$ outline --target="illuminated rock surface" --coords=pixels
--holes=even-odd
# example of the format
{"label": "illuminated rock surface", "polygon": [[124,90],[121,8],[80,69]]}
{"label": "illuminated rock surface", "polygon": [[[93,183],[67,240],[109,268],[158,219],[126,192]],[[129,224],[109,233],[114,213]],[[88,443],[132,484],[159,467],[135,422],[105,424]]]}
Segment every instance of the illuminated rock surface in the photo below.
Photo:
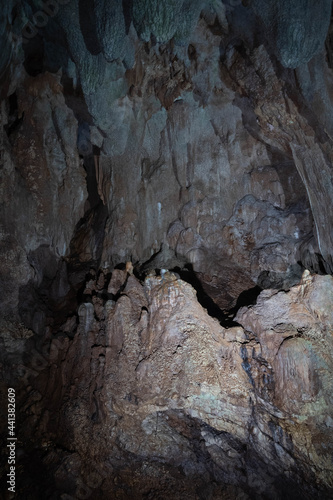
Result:
{"label": "illuminated rock surface", "polygon": [[[0,332],[3,395],[11,385],[17,389],[17,486],[19,498],[224,499],[323,499],[332,497],[333,404],[332,400],[333,256],[332,105],[332,54],[331,1],[325,0],[315,10],[311,2],[213,1],[64,1],[40,31],[32,27],[45,3],[38,0],[10,1],[0,14],[1,144]],[[6,452],[1,471],[6,472]]]}
{"label": "illuminated rock surface", "polygon": [[[171,272],[147,278],[143,284],[123,271],[117,278],[121,293],[117,301],[107,300],[103,306],[95,294],[92,303],[81,304],[78,311],[79,325],[72,324],[73,336],[66,332],[54,339],[17,338],[19,331],[7,336],[4,347],[16,373],[21,372],[27,385],[19,400],[22,411],[20,422],[22,439],[29,447],[22,450],[23,480],[27,482],[32,452],[33,466],[48,469],[48,496],[55,489],[78,497],[83,484],[91,490],[91,498],[110,498],[111,494],[123,498],[202,498],[203,493],[212,498],[280,498],[283,491],[290,498],[325,498],[332,486],[332,375],[333,279],[329,276],[314,276],[285,292],[267,290],[261,293],[255,306],[241,308],[236,318],[241,325],[225,329],[198,304],[194,289]],[[101,293],[106,293],[108,282],[102,273],[94,283]],[[40,446],[40,451],[31,451],[29,443]],[[26,368],[20,367],[24,351]]]}

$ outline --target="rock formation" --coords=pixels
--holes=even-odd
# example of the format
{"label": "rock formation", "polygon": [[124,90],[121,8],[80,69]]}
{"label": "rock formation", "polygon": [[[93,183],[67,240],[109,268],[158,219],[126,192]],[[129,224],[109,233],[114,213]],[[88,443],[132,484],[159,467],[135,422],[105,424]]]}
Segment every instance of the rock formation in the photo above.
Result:
{"label": "rock formation", "polygon": [[[1,153],[0,325],[2,393],[6,401],[8,386],[16,389],[16,496],[23,499],[115,498],[126,499],[327,499],[333,496],[333,447],[332,354],[333,304],[332,49],[331,2],[230,0],[161,1],[9,0],[0,13]],[[2,416],[2,474],[7,476],[6,415]]]}

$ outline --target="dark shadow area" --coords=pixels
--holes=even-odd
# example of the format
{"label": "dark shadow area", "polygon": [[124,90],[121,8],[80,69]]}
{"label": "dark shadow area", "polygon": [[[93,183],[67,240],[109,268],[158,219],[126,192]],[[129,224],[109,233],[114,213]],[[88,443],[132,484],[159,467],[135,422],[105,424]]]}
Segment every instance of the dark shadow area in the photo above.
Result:
{"label": "dark shadow area", "polygon": [[312,273],[322,275],[333,274],[332,256],[333,252],[331,250],[331,255],[324,259],[320,252],[319,246],[316,238],[312,232],[305,237],[300,246],[298,250],[298,265],[301,266],[302,270],[307,269]]}
{"label": "dark shadow area", "polygon": [[5,126],[4,124],[4,129],[8,137],[14,132],[18,129],[23,120],[24,116],[24,111],[19,119],[18,114],[18,103],[17,96],[16,92],[12,93],[8,98],[9,109],[8,114],[8,122]]}
{"label": "dark shadow area", "polygon": [[52,464],[46,467],[43,460],[46,454],[45,451],[34,449],[35,443],[30,444],[31,449],[27,449],[28,443],[25,443],[25,448],[23,456],[18,458],[17,465],[20,471],[20,479],[19,484],[24,486],[24,491],[31,493],[26,493],[23,497],[23,491],[19,493],[22,500],[28,500],[33,499],[38,500],[55,498],[54,493],[56,490],[56,483],[54,477],[56,470],[60,465],[60,463]]}
{"label": "dark shadow area", "polygon": [[[236,304],[233,308],[228,310],[220,308],[206,291],[193,268],[192,264],[188,263],[184,265],[180,264],[167,268],[172,272],[177,273],[182,280],[190,284],[196,290],[198,301],[211,317],[216,318],[223,327],[228,328],[235,326],[241,326],[233,319],[237,313],[238,309],[244,306],[249,306],[255,304],[258,296],[263,288],[258,285],[241,293],[238,298]],[[154,271],[156,276],[161,276],[161,268],[157,266],[159,262],[158,255],[162,253],[162,248],[153,254],[150,259],[140,266],[135,266],[134,271],[134,275],[143,283],[148,272]],[[120,269],[124,269],[124,264],[116,267]]]}
{"label": "dark shadow area", "polygon": [[88,194],[88,198],[87,200],[91,209],[97,208],[97,205],[101,203],[101,200],[98,192],[98,188],[97,184],[95,167],[93,155],[89,155],[89,156],[85,158],[83,166],[86,172],[86,182]]}
{"label": "dark shadow area", "polygon": [[34,37],[22,44],[24,52],[25,58],[24,63],[24,67],[26,71],[29,75],[34,77],[42,73],[44,69],[44,41],[42,36],[38,32]]}
{"label": "dark shadow area", "polygon": [[65,74],[63,74],[61,80],[61,84],[63,87],[63,93],[65,100],[66,105],[72,110],[75,116],[79,123],[85,122],[90,125],[93,125],[93,120],[89,112],[83,93],[81,85],[74,82],[72,78],[69,77]]}
{"label": "dark shadow area", "polygon": [[305,257],[304,256],[304,261],[298,261],[298,264],[304,268],[302,269],[307,269],[312,273],[323,275],[332,274],[329,264],[324,260],[321,254],[317,253],[311,255],[310,254]]}
{"label": "dark shadow area", "polygon": [[[182,280],[188,283],[196,290],[198,302],[206,309],[208,314],[213,317],[217,319],[223,327],[228,328],[235,326],[241,326],[237,323],[233,319],[237,311],[240,306],[233,308],[233,310],[226,312],[220,309],[220,308],[204,290],[202,285],[200,281],[197,277],[192,265],[193,264],[187,264],[184,269],[176,268],[170,270],[174,272],[177,272]],[[245,299],[241,298],[242,304]],[[261,289],[256,296],[260,293]],[[252,295],[250,296],[252,301]]]}
{"label": "dark shadow area", "polygon": [[253,305],[255,305],[258,297],[262,290],[262,288],[258,285],[254,287],[241,293],[238,298],[235,307],[230,311],[235,311],[235,313],[242,307]]}
{"label": "dark shadow area", "polygon": [[[70,244],[70,250],[68,259],[68,271],[71,283],[77,289],[81,286],[91,268],[98,269],[100,266],[100,261],[102,252],[105,233],[105,227],[108,216],[108,208],[100,201],[95,207],[88,210],[80,220],[76,226],[73,237]],[[90,258],[86,258],[89,254]]]}
{"label": "dark shadow area", "polygon": [[66,321],[67,317],[75,313],[76,309],[76,291],[71,288],[68,281],[67,265],[63,258],[59,259],[52,251],[48,245],[42,245],[35,250],[30,252],[28,256],[29,263],[35,271],[35,278],[20,288],[18,310],[23,324],[38,335],[42,336],[48,326],[55,330]]}
{"label": "dark shadow area", "polygon": [[[70,317],[76,314],[78,305],[85,300],[84,291],[90,270],[99,268],[105,233],[105,226],[108,215],[108,209],[103,204],[98,195],[93,161],[92,157],[87,169],[87,187],[89,195],[89,202],[94,208],[90,208],[76,226],[70,245],[69,257],[65,259],[57,257],[48,245],[42,245],[28,255],[29,262],[35,271],[35,277],[26,284],[20,288],[18,309],[22,321],[25,326],[39,335],[43,334],[48,325],[55,334],[66,321]],[[103,301],[110,298],[104,293]]]}
{"label": "dark shadow area", "polygon": [[86,122],[80,122],[80,120],[78,124],[77,135],[77,147],[79,154],[81,158],[85,158],[92,155],[93,154],[93,150],[91,142],[90,132],[90,128],[88,123]]}
{"label": "dark shadow area", "polygon": [[123,262],[120,263],[114,266],[114,269],[121,270],[125,270],[126,266],[127,265]]}
{"label": "dark shadow area", "polygon": [[122,0],[123,15],[124,15],[125,22],[125,26],[126,34],[128,34],[132,20],[132,12],[133,0]]}
{"label": "dark shadow area", "polygon": [[158,273],[158,269],[155,264],[155,261],[159,254],[161,254],[162,250],[162,245],[161,248],[156,252],[146,261],[142,264],[134,267],[134,273],[137,278],[141,281],[143,282],[148,271],[155,269],[156,274]]}
{"label": "dark shadow area", "polygon": [[97,34],[97,23],[95,11],[94,4],[91,0],[79,0],[79,15],[80,27],[84,40],[86,46],[89,52],[93,55],[97,55],[101,52],[102,48],[99,42]]}

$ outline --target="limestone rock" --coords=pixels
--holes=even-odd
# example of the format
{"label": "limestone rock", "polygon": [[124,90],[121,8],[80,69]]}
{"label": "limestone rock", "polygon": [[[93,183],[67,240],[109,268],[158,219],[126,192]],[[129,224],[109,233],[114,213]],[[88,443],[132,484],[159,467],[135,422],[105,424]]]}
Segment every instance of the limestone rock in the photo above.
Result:
{"label": "limestone rock", "polygon": [[[208,489],[210,498],[219,498],[227,492],[234,498],[279,497],[284,487],[293,492],[302,489],[304,498],[328,498],[332,487],[331,442],[332,374],[331,345],[333,281],[331,277],[311,276],[287,293],[270,290],[261,293],[257,305],[239,310],[237,320],[244,326],[225,329],[199,305],[193,288],[170,273],[170,277],[150,276],[142,286],[134,276],[129,276],[123,295],[107,310],[113,313],[91,323],[93,304],[82,304],[79,310],[80,324],[72,342],[53,341],[49,359],[52,363],[29,372],[29,384],[41,392],[34,410],[24,414],[25,439],[29,439],[29,427],[35,421],[37,439],[48,440],[46,453],[40,458],[45,467],[50,461],[57,464],[56,488],[61,494],[78,495],[83,485],[102,498],[110,493],[128,498],[141,498],[153,488],[155,496],[174,498],[200,498],[200,491]],[[52,381],[53,392],[59,395],[52,398],[52,407],[57,416],[57,425],[42,414],[49,398],[45,380]],[[33,400],[34,394],[26,385],[20,395],[26,408]],[[93,469],[98,479],[94,486],[85,480]],[[11,346],[13,366],[19,361]],[[65,445],[72,453],[60,451]],[[64,466],[69,460],[73,467]],[[74,430],[69,436],[68,427]],[[41,357],[44,361],[47,351]]]}
{"label": "limestone rock", "polygon": [[[1,395],[6,398],[8,386],[17,390],[17,446],[18,496],[35,498],[210,499],[327,499],[332,497],[332,277],[333,222],[332,145],[332,37],[324,41],[330,21],[331,2],[249,1],[162,1],[78,0],[51,2],[23,0],[7,2],[0,14],[1,131],[0,136],[0,288]],[[0,469],[6,477],[6,459]]]}

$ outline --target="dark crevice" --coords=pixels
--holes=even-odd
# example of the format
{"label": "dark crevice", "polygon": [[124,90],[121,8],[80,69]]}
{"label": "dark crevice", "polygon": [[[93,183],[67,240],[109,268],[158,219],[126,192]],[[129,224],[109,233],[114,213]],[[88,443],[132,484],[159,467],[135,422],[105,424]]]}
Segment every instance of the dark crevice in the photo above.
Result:
{"label": "dark crevice", "polygon": [[[155,269],[156,274],[158,274],[160,269],[155,266],[155,262],[159,254],[161,254],[162,250],[162,244],[160,248],[157,252],[156,252],[146,261],[141,265],[135,267],[134,269],[134,273],[137,278],[141,281],[143,282],[148,271]],[[121,264],[117,266],[116,265],[115,269],[119,268],[120,269],[125,269],[125,264]],[[121,267],[118,266],[123,266]]]}
{"label": "dark crevice", "polygon": [[[86,181],[88,196],[85,206],[86,210],[84,215],[77,224],[70,245],[70,252],[67,258],[68,282],[76,298],[76,310],[79,304],[91,301],[94,294],[105,302],[113,298],[105,290],[99,291],[95,291],[92,295],[84,293],[88,281],[97,279],[95,270],[99,269],[105,234],[105,228],[108,217],[108,210],[100,198],[97,184],[94,158],[91,154],[85,157],[83,166],[86,172]],[[87,259],[87,254],[90,254],[90,259]]]}
{"label": "dark crevice", "polygon": [[[103,247],[105,232],[105,227],[108,216],[108,211],[106,206],[100,201],[94,208],[90,208],[80,220],[77,225],[72,239],[70,245],[70,254],[67,260],[68,260],[72,272],[80,274],[84,278],[91,268],[99,268]],[[86,244],[86,249],[91,255],[91,259],[83,260],[80,256],[80,254],[83,250],[82,245]]]}
{"label": "dark crevice", "polygon": [[[85,214],[80,220],[76,226],[73,237],[70,244],[70,253],[67,259],[68,279],[70,285],[76,296],[76,309],[80,303],[91,302],[93,294],[105,301],[111,298],[105,290],[95,291],[92,295],[84,293],[88,281],[92,280],[97,281],[96,271],[100,266],[100,262],[102,253],[105,234],[105,228],[108,216],[108,209],[102,202],[98,194],[94,163],[92,155],[85,159],[84,167],[87,173],[87,184],[88,198],[87,203],[89,207]],[[90,255],[90,259],[85,260],[87,251]]]}
{"label": "dark crevice", "polygon": [[255,387],[255,384],[252,376],[251,365],[248,358],[247,350],[246,346],[241,346],[240,351],[241,356],[243,360],[242,365],[242,367],[246,373],[252,386]]}
{"label": "dark crevice", "polygon": [[326,55],[326,59],[327,63],[330,68],[333,68],[333,7],[332,5],[331,20],[330,25],[326,39],[325,43]]}
{"label": "dark crevice", "polygon": [[132,20],[132,10],[133,0],[122,0],[122,4],[123,12],[125,23],[126,34],[128,34]]}
{"label": "dark crevice", "polygon": [[[223,327],[228,328],[235,326],[241,326],[234,319],[238,311],[242,307],[256,304],[257,298],[263,289],[258,285],[241,293],[238,298],[235,306],[229,310],[222,310],[214,301],[204,289],[202,284],[193,268],[192,264],[189,263],[181,267],[177,266],[170,268],[170,271],[177,273],[182,280],[188,283],[196,290],[198,301],[211,317],[216,318]],[[159,250],[146,262],[139,268],[135,268],[134,271],[135,276],[143,283],[148,271],[153,270],[157,276],[161,275],[161,269],[153,266],[157,257],[161,250]],[[122,264],[122,269],[125,267]]]}
{"label": "dark crevice", "polygon": [[89,112],[82,89],[81,85],[74,86],[74,82],[72,78],[69,77],[65,74],[63,74],[61,80],[61,84],[63,88],[63,93],[67,107],[73,111],[75,117],[78,121],[80,123],[86,122],[87,124],[92,125],[93,124],[93,120]]}
{"label": "dark crevice", "polygon": [[95,165],[93,155],[88,155],[90,156],[86,157],[83,165],[87,175],[86,178],[86,182],[88,194],[88,200],[87,200],[89,204],[91,209],[97,208],[101,201],[98,191],[98,187],[97,183]]}
{"label": "dark crevice", "polygon": [[[262,291],[263,289],[259,286],[258,285],[250,289],[243,291],[239,296],[237,300],[236,304],[229,312],[229,316],[234,317],[235,317],[237,313],[240,308],[245,307],[251,306],[256,304],[258,296]],[[238,323],[234,322],[235,324],[239,325]]]}
{"label": "dark crevice", "polygon": [[79,0],[79,13],[80,27],[84,40],[87,50],[93,55],[97,55],[103,50],[99,42],[97,34],[97,22],[94,4],[91,0]]}
{"label": "dark crevice", "polygon": [[24,67],[26,71],[29,75],[34,77],[42,73],[44,69],[44,41],[42,36],[38,33],[27,42],[22,44],[25,56]]}
{"label": "dark crevice", "polygon": [[308,269],[312,273],[322,275],[328,275],[333,273],[329,265],[324,259],[321,254],[317,253],[311,254],[309,251],[308,254],[303,253],[303,259],[297,263],[304,269]]}
{"label": "dark crevice", "polygon": [[[85,292],[87,282],[93,279],[92,275],[88,272],[80,283],[80,285],[77,290],[77,301],[78,305],[80,304],[87,303],[91,303],[92,302],[91,297],[91,295],[83,293]],[[77,315],[77,323],[79,323],[79,319]]]}
{"label": "dark crevice", "polygon": [[8,122],[5,126],[4,124],[4,129],[8,137],[15,131],[18,129],[23,120],[24,116],[24,112],[23,112],[21,117],[18,116],[18,103],[16,91],[8,97],[9,110],[8,111]]}
{"label": "dark crevice", "polygon": [[194,270],[192,264],[188,264],[182,269],[177,267],[171,270],[177,272],[182,280],[190,284],[196,290],[198,302],[206,309],[208,314],[218,320],[223,327],[228,328],[235,326],[240,326],[239,323],[235,322],[233,318],[234,318],[239,308],[245,306],[251,305],[256,303],[256,300],[259,294],[263,290],[258,286],[252,288],[252,289],[242,292],[239,296],[235,307],[228,311],[223,311],[204,290],[203,287]]}
{"label": "dark crevice", "polygon": [[115,302],[117,302],[121,295],[123,295],[123,293],[122,293],[125,289],[127,284],[128,276],[127,276],[125,281],[123,285],[121,285],[117,293],[115,294],[108,294],[108,297]]}

